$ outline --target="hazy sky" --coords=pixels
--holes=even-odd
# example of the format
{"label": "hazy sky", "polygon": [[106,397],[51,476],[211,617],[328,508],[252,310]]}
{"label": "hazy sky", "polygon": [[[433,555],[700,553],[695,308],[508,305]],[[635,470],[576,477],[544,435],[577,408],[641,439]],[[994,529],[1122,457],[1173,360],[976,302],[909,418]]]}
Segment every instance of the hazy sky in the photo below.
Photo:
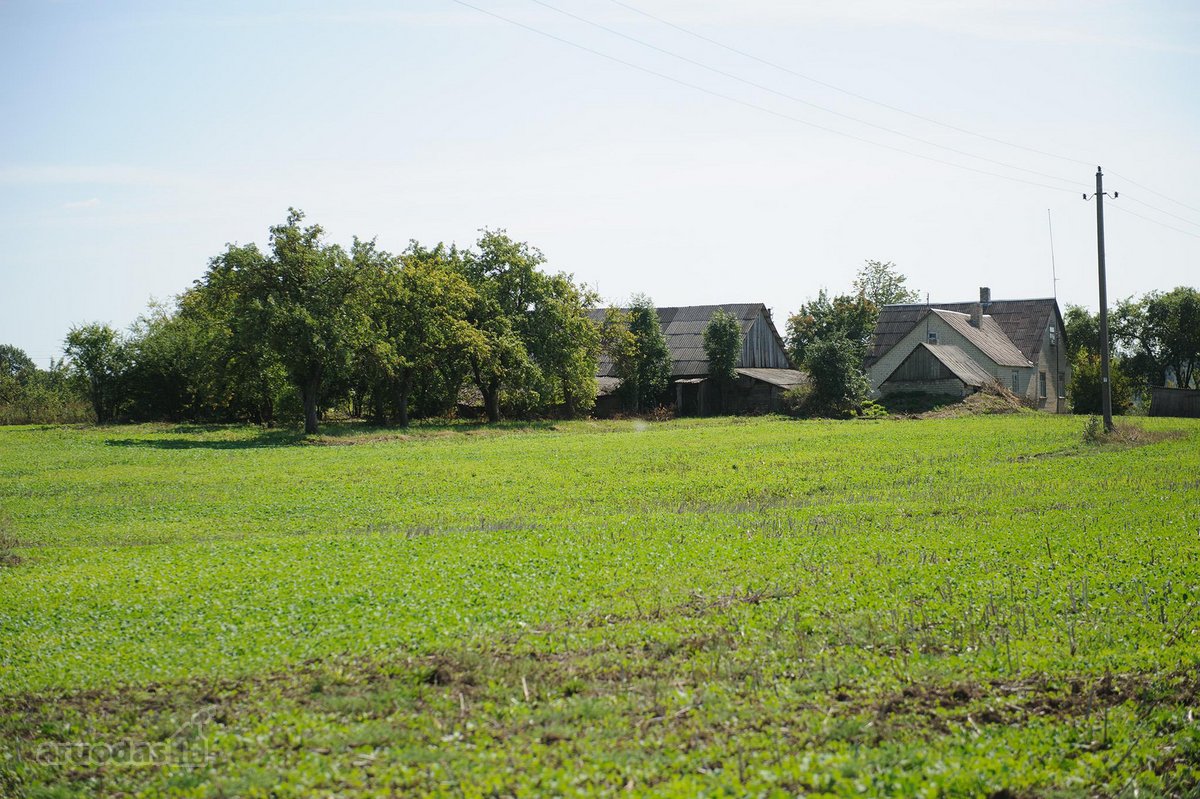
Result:
{"label": "hazy sky", "polygon": [[[71,325],[99,319],[125,328],[153,298],[168,299],[189,286],[227,242],[266,242],[267,229],[295,205],[344,244],[355,234],[399,251],[412,239],[472,244],[480,227],[501,227],[544,250],[551,268],[571,272],[615,302],[644,291],[661,304],[765,301],[780,322],[821,287],[843,292],[864,259],[892,260],[933,301],[970,299],[985,284],[996,298],[1049,296],[1053,290],[1047,208],[1052,214],[1060,302],[1096,305],[1095,204],[1082,200],[1100,163],[1119,199],[1105,203],[1111,298],[1200,282],[1200,3],[1102,0],[621,0],[469,0],[414,0],[394,3],[0,2],[0,343],[18,344],[45,366]],[[646,12],[762,60],[753,60],[638,13]],[[947,165],[942,161],[1044,185],[1032,185]],[[658,51],[595,25],[653,44]]]}

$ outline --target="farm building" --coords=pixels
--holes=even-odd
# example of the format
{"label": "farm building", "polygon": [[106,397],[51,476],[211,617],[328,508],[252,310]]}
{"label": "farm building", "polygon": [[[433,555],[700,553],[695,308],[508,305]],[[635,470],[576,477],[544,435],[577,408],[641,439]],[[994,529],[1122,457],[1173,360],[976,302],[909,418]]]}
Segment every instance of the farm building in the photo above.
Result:
{"label": "farm building", "polygon": [[[680,415],[703,415],[715,411],[715,392],[710,384],[708,362],[703,343],[703,330],[717,310],[723,310],[740,320],[742,333],[742,349],[736,368],[738,379],[728,407],[731,412],[744,413],[765,412],[778,409],[783,391],[805,382],[805,376],[794,368],[768,310],[763,303],[657,307],[658,317],[668,345],[672,366],[670,394],[664,401],[673,402]],[[607,415],[619,410],[616,393],[620,383],[612,362],[602,357],[598,369],[599,392],[595,411],[597,415]],[[591,316],[598,324],[604,320],[605,309],[595,309]]]}
{"label": "farm building", "polygon": [[1200,390],[1185,389],[1154,386],[1150,388],[1151,396],[1149,415],[1154,416],[1166,416],[1200,418]]}
{"label": "farm building", "polygon": [[1070,379],[1070,366],[1066,351],[1065,326],[1055,299],[992,300],[989,288],[981,288],[979,301],[938,304],[896,304],[882,307],[865,364],[871,388],[875,396],[906,391],[966,396],[992,380],[999,382],[1033,406],[1051,412],[1066,412],[1066,389]]}

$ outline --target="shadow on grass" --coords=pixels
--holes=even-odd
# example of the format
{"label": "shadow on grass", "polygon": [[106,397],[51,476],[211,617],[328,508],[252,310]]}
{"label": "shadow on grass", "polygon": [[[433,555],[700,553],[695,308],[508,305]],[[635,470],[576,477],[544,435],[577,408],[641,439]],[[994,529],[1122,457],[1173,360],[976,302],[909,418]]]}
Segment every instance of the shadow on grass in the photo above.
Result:
{"label": "shadow on grass", "polygon": [[250,437],[236,438],[149,437],[145,438],[111,438],[104,441],[107,446],[161,449],[247,449],[291,446],[303,442],[306,438],[302,431],[286,430],[271,430],[262,432]]}
{"label": "shadow on grass", "polygon": [[526,421],[504,421],[494,424],[476,421],[419,420],[406,429],[396,426],[379,426],[356,422],[331,423],[322,425],[319,434],[309,436],[297,428],[273,429],[256,429],[253,434],[233,437],[208,437],[213,434],[242,432],[247,430],[246,426],[211,424],[183,424],[166,427],[160,432],[137,438],[110,438],[105,441],[107,446],[179,450],[196,449],[225,450],[286,447],[301,445],[349,445],[456,435],[488,435],[558,429],[552,420]]}

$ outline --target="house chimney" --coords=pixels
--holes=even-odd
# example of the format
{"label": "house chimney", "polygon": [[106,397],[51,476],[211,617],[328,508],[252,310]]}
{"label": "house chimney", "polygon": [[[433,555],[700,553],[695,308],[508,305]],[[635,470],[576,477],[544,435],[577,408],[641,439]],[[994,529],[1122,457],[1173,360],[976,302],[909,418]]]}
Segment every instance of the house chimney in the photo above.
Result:
{"label": "house chimney", "polygon": [[986,307],[991,301],[991,293],[989,287],[980,287],[979,291],[980,295],[980,304]]}
{"label": "house chimney", "polygon": [[970,317],[970,324],[975,327],[982,328],[983,306],[982,302],[974,304],[971,310]]}

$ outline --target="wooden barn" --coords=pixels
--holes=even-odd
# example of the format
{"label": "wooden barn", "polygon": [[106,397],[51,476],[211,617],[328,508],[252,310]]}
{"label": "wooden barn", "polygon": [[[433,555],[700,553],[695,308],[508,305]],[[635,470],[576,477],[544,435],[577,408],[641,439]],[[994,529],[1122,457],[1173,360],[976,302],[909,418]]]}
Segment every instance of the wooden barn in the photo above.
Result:
{"label": "wooden barn", "polygon": [[[733,396],[728,398],[727,411],[734,413],[761,413],[779,409],[783,391],[805,382],[805,375],[795,369],[766,306],[761,303],[657,307],[660,324],[666,339],[672,363],[672,382],[669,395],[663,398],[665,404],[674,404],[677,413],[684,415],[705,415],[716,411],[716,395],[709,377],[708,360],[703,345],[703,330],[718,309],[729,313],[740,321],[742,332],[742,349],[736,368],[738,377]],[[600,394],[597,398],[596,415],[608,415],[618,410],[616,390],[620,385],[613,364],[602,357],[599,367]],[[592,318],[598,323],[603,321],[605,309],[592,311]]]}

